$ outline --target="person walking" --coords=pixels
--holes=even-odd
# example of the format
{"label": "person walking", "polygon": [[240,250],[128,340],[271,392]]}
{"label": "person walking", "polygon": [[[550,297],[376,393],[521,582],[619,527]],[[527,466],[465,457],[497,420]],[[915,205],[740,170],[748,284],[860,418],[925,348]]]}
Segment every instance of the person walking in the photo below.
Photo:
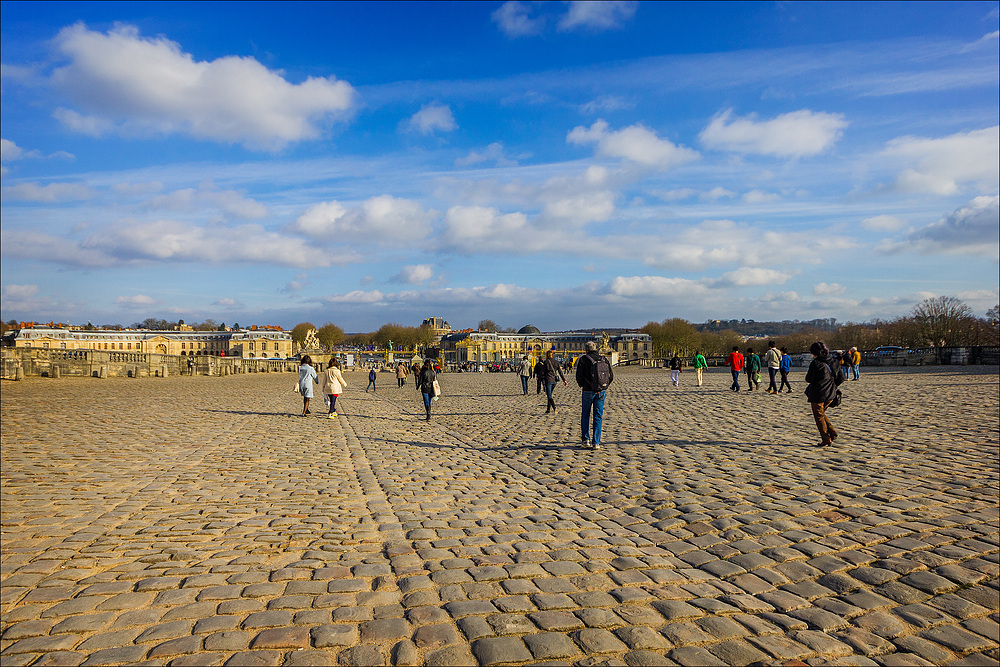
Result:
{"label": "person walking", "polygon": [[335,419],[338,415],[336,408],[336,403],[337,399],[347,385],[341,371],[339,360],[335,357],[331,357],[329,364],[323,374],[323,379],[321,384],[322,390],[327,396],[329,401],[329,408],[328,419]]}
{"label": "person walking", "polygon": [[682,363],[680,358],[676,353],[669,363],[670,371],[670,376],[673,386],[679,386],[679,377],[682,370]]}
{"label": "person walking", "polygon": [[759,356],[755,354],[752,347],[748,347],[745,359],[745,370],[748,380],[748,391],[752,391],[755,389],[759,389],[761,360]]}
{"label": "person walking", "polygon": [[779,394],[784,387],[788,386],[788,393],[792,393],[791,385],[788,380],[788,374],[791,370],[792,366],[792,358],[789,354],[787,348],[781,348],[782,357],[780,361],[779,370],[781,381],[778,390]]}
{"label": "person walking", "polygon": [[851,347],[849,351],[849,358],[852,375],[852,381],[857,381],[859,378],[860,365],[862,358],[860,353],[856,347]]}
{"label": "person walking", "polygon": [[518,373],[521,383],[523,395],[528,395],[528,381],[533,372],[533,367],[528,355],[524,355],[522,360],[518,369]]}
{"label": "person walking", "polygon": [[368,384],[365,390],[367,394],[369,390],[376,391],[376,384],[377,372],[373,366],[370,370],[368,377]]}
{"label": "person walking", "polygon": [[419,374],[419,386],[422,396],[426,414],[426,421],[430,421],[431,413],[431,402],[435,395],[435,390],[434,386],[436,379],[436,373],[432,361],[428,357],[424,362]]}
{"label": "person walking", "polygon": [[419,392],[420,386],[420,380],[421,364],[419,361],[415,361],[410,368],[415,382],[415,387]]}
{"label": "person walking", "polygon": [[551,349],[545,352],[545,359],[542,365],[543,377],[543,382],[547,398],[546,413],[556,413],[557,411],[553,396],[553,392],[558,381],[561,380],[565,386],[567,382],[560,366],[554,359],[554,353]]}
{"label": "person walking", "polygon": [[707,362],[705,357],[697,350],[692,360],[692,364],[694,367],[696,372],[697,386],[701,387],[703,384],[703,372],[707,367]]}
{"label": "person walking", "polygon": [[537,357],[533,368],[533,372],[536,379],[536,395],[541,393],[544,382],[544,359],[541,357]]}
{"label": "person walking", "polygon": [[823,342],[817,341],[810,346],[810,351],[814,356],[806,375],[805,379],[808,384],[805,392],[815,421],[821,437],[820,446],[827,446],[837,439],[838,435],[827,415],[827,410],[837,397],[837,388],[845,379],[843,371],[840,367],[832,358],[829,350]]}
{"label": "person walking", "polygon": [[313,385],[318,382],[318,376],[314,367],[310,356],[306,355],[302,357],[299,369],[299,379],[298,377],[299,392],[303,399],[303,408],[302,417],[310,414],[309,406],[310,400],[313,396]]}
{"label": "person walking", "polygon": [[725,362],[725,366],[729,366],[732,374],[733,380],[730,390],[736,392],[740,392],[739,375],[743,368],[744,364],[744,357],[739,351],[738,346],[734,346],[731,353],[728,356]]}
{"label": "person walking", "polygon": [[407,366],[401,362],[397,364],[396,371],[396,375],[398,388],[402,388],[405,384],[405,380],[407,375]]}
{"label": "person walking", "polygon": [[769,348],[764,358],[769,374],[769,385],[767,391],[770,394],[777,394],[776,376],[780,368],[782,354],[780,350],[776,349],[776,344],[773,340],[768,343]]}
{"label": "person walking", "polygon": [[607,358],[598,353],[595,341],[588,341],[585,345],[586,353],[577,360],[575,377],[578,385],[582,388],[581,411],[581,443],[584,448],[601,449],[601,438],[604,412],[607,390],[614,378],[611,366]]}

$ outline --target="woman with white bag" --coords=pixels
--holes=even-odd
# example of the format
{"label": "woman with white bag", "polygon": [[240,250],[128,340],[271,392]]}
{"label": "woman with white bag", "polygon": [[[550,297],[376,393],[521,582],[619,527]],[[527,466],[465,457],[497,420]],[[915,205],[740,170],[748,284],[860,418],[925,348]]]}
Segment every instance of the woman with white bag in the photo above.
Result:
{"label": "woman with white bag", "polygon": [[337,418],[338,414],[336,410],[336,401],[339,396],[347,384],[341,372],[339,360],[335,357],[331,357],[328,367],[324,372],[322,383],[322,390],[327,395],[329,404],[329,410],[328,419],[333,419]]}
{"label": "woman with white bag", "polygon": [[420,372],[419,381],[420,390],[422,394],[426,415],[426,421],[430,421],[431,411],[431,403],[432,399],[438,396],[440,392],[432,360],[428,358],[425,360]]}

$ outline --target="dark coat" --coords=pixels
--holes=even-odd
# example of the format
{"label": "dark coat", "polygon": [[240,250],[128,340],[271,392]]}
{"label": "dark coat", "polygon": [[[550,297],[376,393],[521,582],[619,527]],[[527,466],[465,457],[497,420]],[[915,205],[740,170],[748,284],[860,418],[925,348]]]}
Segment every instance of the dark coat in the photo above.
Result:
{"label": "dark coat", "polygon": [[[576,380],[578,385],[585,391],[597,392],[601,391],[600,387],[596,386],[593,376],[593,366],[601,356],[597,351],[590,351],[578,359],[576,367]],[[614,378],[613,368],[610,368],[612,382]]]}
{"label": "dark coat", "polygon": [[423,368],[420,372],[420,392],[427,394],[434,394],[433,383],[436,378],[436,374],[433,368]]}
{"label": "dark coat", "polygon": [[814,358],[810,365],[805,378],[808,385],[805,391],[808,401],[812,403],[828,403],[835,398],[838,385],[843,382],[844,376],[842,368],[828,356]]}
{"label": "dark coat", "polygon": [[[542,381],[547,384],[554,384],[561,380],[565,382],[565,378],[558,362],[554,359],[545,359],[541,366]],[[537,366],[536,368],[536,374],[538,373]]]}

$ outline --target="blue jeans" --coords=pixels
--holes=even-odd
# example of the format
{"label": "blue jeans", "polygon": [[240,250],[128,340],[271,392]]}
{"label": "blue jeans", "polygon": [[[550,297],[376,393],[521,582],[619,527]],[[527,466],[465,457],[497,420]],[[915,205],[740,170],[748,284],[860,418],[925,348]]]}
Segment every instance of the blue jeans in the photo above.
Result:
{"label": "blue jeans", "polygon": [[523,394],[527,395],[528,391],[528,376],[525,376],[521,375],[520,377],[522,385]]}
{"label": "blue jeans", "polygon": [[857,365],[853,365],[851,368],[853,375],[853,379],[858,381],[859,377],[859,372],[860,366],[859,364]]}
{"label": "blue jeans", "polygon": [[545,390],[547,397],[547,408],[546,413],[550,410],[556,410],[556,406],[554,402],[553,393],[556,383],[545,383]]}
{"label": "blue jeans", "polygon": [[740,390],[739,379],[740,371],[732,370],[733,382],[732,387],[731,385],[731,390],[736,391]]}
{"label": "blue jeans", "polygon": [[[600,445],[604,406],[606,397],[606,391],[593,392],[584,390],[582,394],[581,433],[581,440],[584,441],[590,439],[595,446]],[[589,438],[591,431],[591,412],[593,415],[593,437]]]}
{"label": "blue jeans", "polygon": [[431,406],[431,400],[434,395],[427,393],[422,393],[425,410],[429,411]]}
{"label": "blue jeans", "polygon": [[777,392],[776,380],[777,368],[768,367],[769,377],[769,381],[770,379],[768,390]]}

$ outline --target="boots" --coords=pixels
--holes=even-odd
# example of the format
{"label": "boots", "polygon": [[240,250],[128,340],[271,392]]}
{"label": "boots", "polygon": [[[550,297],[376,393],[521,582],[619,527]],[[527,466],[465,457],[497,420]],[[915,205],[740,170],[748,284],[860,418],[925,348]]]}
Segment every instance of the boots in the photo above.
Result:
{"label": "boots", "polygon": [[430,421],[431,417],[431,411],[429,407],[427,407],[426,409],[425,407],[426,413],[426,421]]}

